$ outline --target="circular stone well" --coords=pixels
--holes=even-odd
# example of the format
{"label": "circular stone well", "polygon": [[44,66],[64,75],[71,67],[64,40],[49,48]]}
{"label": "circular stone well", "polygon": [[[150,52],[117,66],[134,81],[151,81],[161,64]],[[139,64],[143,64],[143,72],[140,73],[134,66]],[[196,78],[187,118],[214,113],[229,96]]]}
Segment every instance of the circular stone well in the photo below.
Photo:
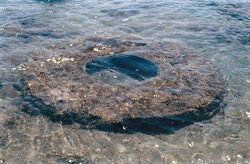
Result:
{"label": "circular stone well", "polygon": [[24,103],[23,110],[32,114],[42,114],[54,121],[73,122],[77,122],[82,124],[91,122],[92,125],[98,122],[105,122],[116,123],[127,119],[146,118],[179,117],[183,119],[196,120],[201,120],[211,117],[219,108],[222,101],[224,89],[224,82],[222,77],[214,66],[210,64],[208,60],[193,50],[170,43],[166,42],[149,42],[138,40],[93,38],[95,39],[78,39],[70,45],[56,45],[38,53],[34,59],[29,59],[25,64],[21,65],[26,68],[20,71],[23,77],[22,81],[25,86],[22,97],[24,101],[29,102],[29,105]]}

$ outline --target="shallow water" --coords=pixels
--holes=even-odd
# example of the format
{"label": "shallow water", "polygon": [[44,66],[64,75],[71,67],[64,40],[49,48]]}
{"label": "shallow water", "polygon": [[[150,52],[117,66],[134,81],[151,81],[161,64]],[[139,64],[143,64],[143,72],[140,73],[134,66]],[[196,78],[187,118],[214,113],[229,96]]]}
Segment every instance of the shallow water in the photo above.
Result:
{"label": "shallow water", "polygon": [[[0,119],[0,163],[70,163],[74,162],[105,163],[235,163],[249,163],[250,157],[249,153],[250,141],[250,54],[250,2],[246,0],[233,1],[205,0],[200,1],[192,0],[185,1],[181,0],[172,1],[164,0],[158,0],[150,2],[145,0],[131,1],[110,1],[104,0],[100,1],[62,0],[51,1],[41,0],[1,0],[0,5]],[[143,40],[153,40],[168,41],[197,50],[219,69],[226,81],[226,94],[224,98],[225,107],[221,113],[209,120],[198,122],[192,125],[184,127],[169,134],[162,133],[150,134],[139,132],[131,134],[117,133],[113,131],[89,130],[79,128],[78,125],[63,125],[59,123],[54,123],[41,116],[32,116],[22,112],[18,106],[20,93],[17,86],[22,85],[18,82],[22,77],[12,69],[18,65],[18,69],[26,69],[20,66],[26,59],[36,57],[35,52],[42,51],[48,47],[53,47],[58,44],[67,44],[69,48],[78,38],[87,38],[92,36],[105,37],[121,37],[125,36],[139,38]],[[44,57],[60,54],[60,49],[46,53]]]}

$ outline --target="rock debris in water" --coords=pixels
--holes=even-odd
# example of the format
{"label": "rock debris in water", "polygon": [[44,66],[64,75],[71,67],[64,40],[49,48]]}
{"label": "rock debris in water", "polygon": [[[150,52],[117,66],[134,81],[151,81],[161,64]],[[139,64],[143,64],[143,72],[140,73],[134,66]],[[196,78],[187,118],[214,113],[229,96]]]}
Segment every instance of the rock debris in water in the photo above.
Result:
{"label": "rock debris in water", "polygon": [[163,42],[150,42],[138,40],[126,39],[110,39],[94,38],[90,39],[80,39],[72,43],[72,47],[67,44],[50,47],[45,51],[37,52],[36,57],[27,61],[20,70],[23,78],[22,81],[25,86],[22,97],[24,101],[30,101],[33,106],[23,104],[23,110],[34,115],[41,114],[45,115],[54,121],[62,121],[66,123],[75,122],[83,123],[94,125],[99,122],[120,122],[126,119],[143,118],[155,118],[169,116],[180,117],[193,120],[200,120],[212,116],[219,107],[221,102],[224,89],[224,83],[222,78],[214,66],[209,63],[208,60],[192,50],[171,43]]}

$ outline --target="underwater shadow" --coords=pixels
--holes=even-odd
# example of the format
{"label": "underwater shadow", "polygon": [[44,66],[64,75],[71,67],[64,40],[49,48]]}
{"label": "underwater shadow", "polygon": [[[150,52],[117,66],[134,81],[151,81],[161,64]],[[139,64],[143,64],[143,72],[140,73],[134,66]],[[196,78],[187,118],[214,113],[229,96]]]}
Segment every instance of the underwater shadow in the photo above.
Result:
{"label": "underwater shadow", "polygon": [[193,124],[196,122],[208,120],[210,119],[217,114],[224,111],[222,110],[226,105],[227,104],[223,104],[223,100],[224,94],[222,94],[217,96],[215,100],[206,107],[202,107],[200,108],[195,112],[187,112],[183,114],[175,116],[152,117],[147,118],[143,118],[125,119],[118,123],[107,123],[96,125],[95,129],[103,131],[122,133],[130,134],[134,133],[139,132],[152,135],[163,134],[171,134],[180,129]]}
{"label": "underwater shadow", "polygon": [[219,112],[220,112],[224,105],[222,102],[224,96],[221,94],[216,97],[213,102],[206,107],[200,108],[195,112],[189,112],[181,115],[175,116],[154,117],[146,118],[123,119],[121,122],[115,123],[104,121],[99,117],[91,115],[87,112],[79,114],[74,112],[64,112],[61,114],[55,113],[56,107],[52,105],[46,105],[41,99],[36,97],[32,95],[21,95],[21,103],[16,105],[21,106],[22,111],[34,117],[38,116],[42,116],[48,119],[53,122],[62,124],[63,125],[71,125],[75,123],[80,124],[82,129],[94,129],[107,132],[118,133],[131,134],[139,132],[151,135],[164,134],[171,134],[180,129],[193,124],[196,122],[201,121],[207,120],[211,118]]}

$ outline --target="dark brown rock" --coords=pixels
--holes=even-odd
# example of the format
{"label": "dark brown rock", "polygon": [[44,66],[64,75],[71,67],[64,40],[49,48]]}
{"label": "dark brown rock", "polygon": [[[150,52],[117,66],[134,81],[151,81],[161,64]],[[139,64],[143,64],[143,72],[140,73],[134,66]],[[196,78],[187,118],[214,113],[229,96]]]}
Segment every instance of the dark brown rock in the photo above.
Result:
{"label": "dark brown rock", "polygon": [[[94,123],[100,121],[115,123],[126,119],[145,118],[159,118],[172,116],[196,120],[200,120],[212,116],[219,107],[221,102],[224,89],[224,82],[221,76],[214,66],[211,65],[208,60],[192,50],[181,47],[175,44],[164,42],[144,42],[140,40],[118,39],[103,39],[98,38],[94,39],[78,40],[68,45],[57,45],[50,47],[45,51],[37,53],[37,57],[28,60],[26,64],[22,65],[20,73],[22,74],[25,88],[22,96],[24,100],[31,101],[34,106],[23,105],[24,111],[34,114],[42,113],[52,119],[67,122],[84,122],[85,119]],[[115,55],[132,55],[146,60],[155,64],[157,68],[157,75],[139,80],[132,75],[128,75],[127,70],[117,71],[118,67],[110,71],[110,69],[113,65],[109,68],[91,73],[86,73],[86,64]],[[130,63],[130,71],[134,69],[133,64]],[[110,75],[102,76],[110,72]]]}

